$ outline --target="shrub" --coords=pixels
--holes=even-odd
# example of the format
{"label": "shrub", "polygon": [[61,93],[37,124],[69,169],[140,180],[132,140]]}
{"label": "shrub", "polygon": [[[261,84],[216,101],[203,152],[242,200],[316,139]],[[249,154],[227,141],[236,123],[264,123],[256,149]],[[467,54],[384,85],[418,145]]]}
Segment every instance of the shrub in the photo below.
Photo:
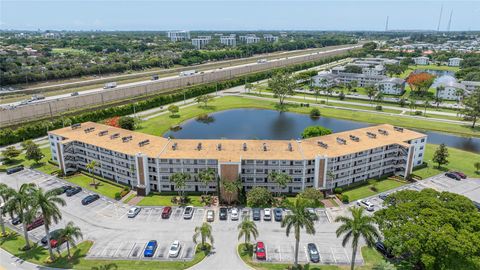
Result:
{"label": "shrub", "polygon": [[122,197],[120,192],[115,193],[115,197],[114,195],[115,199],[116,200],[120,200]]}
{"label": "shrub", "polygon": [[118,124],[121,128],[129,130],[134,130],[136,126],[135,123],[135,119],[132,117],[127,116],[123,116],[118,120]]}
{"label": "shrub", "polygon": [[378,111],[382,111],[382,109],[383,109],[381,105],[378,105],[374,108]]}
{"label": "shrub", "polygon": [[349,199],[348,195],[343,194],[341,198],[341,201],[346,204],[348,204],[350,202]]}
{"label": "shrub", "polygon": [[247,205],[250,207],[269,207],[271,206],[273,201],[273,197],[272,193],[265,188],[263,187],[254,187],[254,188],[250,190],[247,194]]}
{"label": "shrub", "polygon": [[341,194],[343,191],[344,190],[340,187],[338,187],[334,189],[334,193],[337,194]]}
{"label": "shrub", "polygon": [[415,111],[415,115],[422,115],[423,114],[422,111]]}
{"label": "shrub", "polygon": [[317,118],[321,116],[321,113],[319,109],[318,108],[315,108],[311,109],[310,113],[310,117],[315,118]]}
{"label": "shrub", "polygon": [[313,137],[322,136],[330,134],[332,134],[332,130],[321,126],[310,126],[306,128],[305,128],[303,132],[302,133],[302,138],[309,138]]}

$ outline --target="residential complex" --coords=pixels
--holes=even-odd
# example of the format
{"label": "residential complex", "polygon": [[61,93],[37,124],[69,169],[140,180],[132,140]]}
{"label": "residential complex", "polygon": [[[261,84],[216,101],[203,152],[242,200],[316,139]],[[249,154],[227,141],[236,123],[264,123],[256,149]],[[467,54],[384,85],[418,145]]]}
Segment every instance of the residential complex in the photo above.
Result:
{"label": "residential complex", "polygon": [[236,46],[236,37],[234,36],[221,36],[220,39],[220,43],[228,46]]}
{"label": "residential complex", "polygon": [[[192,175],[186,186],[185,191],[216,191],[218,182],[213,182],[205,186],[198,181],[198,173],[208,168],[213,169],[221,180],[233,181],[239,178],[245,191],[257,186],[263,186],[272,191],[291,193],[297,193],[308,187],[328,190],[388,174],[394,174],[406,177],[412,172],[412,168],[422,163],[427,138],[424,134],[386,124],[369,127],[301,140],[234,140],[172,139],[154,136],[91,122],[87,122],[48,132],[51,146],[52,159],[57,162],[64,173],[72,173],[78,170],[86,170],[86,165],[93,160],[97,162],[94,173],[108,179],[134,187],[141,196],[154,191],[175,191],[175,186],[170,180],[172,173],[183,172]],[[285,189],[280,189],[277,184],[268,180],[268,174],[273,171],[285,173],[292,177],[292,181]]]}
{"label": "residential complex", "polygon": [[167,33],[167,37],[171,39],[170,40],[174,42],[181,41],[189,40],[190,38],[190,32],[188,31],[183,30],[179,31],[168,31]]}
{"label": "residential complex", "polygon": [[463,59],[461,58],[455,57],[453,58],[449,58],[448,65],[448,66],[459,67],[461,63],[462,60],[463,62]]}
{"label": "residential complex", "polygon": [[430,63],[430,59],[429,58],[425,56],[420,56],[422,57],[417,57],[413,58],[415,64],[418,65],[428,65]]}
{"label": "residential complex", "polygon": [[191,39],[192,45],[194,45],[196,49],[201,49],[205,47],[210,41],[211,40],[211,36],[199,36],[196,38]]}

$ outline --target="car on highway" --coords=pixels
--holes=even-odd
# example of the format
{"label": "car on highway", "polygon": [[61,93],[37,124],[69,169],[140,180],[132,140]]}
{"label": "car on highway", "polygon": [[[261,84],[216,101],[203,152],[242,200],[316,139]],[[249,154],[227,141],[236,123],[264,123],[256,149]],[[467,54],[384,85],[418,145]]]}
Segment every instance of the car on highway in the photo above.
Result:
{"label": "car on highway", "polygon": [[366,209],[366,210],[371,212],[374,211],[374,205],[370,202],[367,200],[359,200],[361,201],[357,201],[357,205],[362,207]]}
{"label": "car on highway", "polygon": [[163,208],[162,213],[161,215],[163,219],[168,219],[170,217],[172,210],[173,209],[169,206]]}
{"label": "car on highway", "polygon": [[384,244],[384,243],[379,241],[375,243],[375,248],[383,255],[388,258],[393,258],[394,256],[391,252]]}
{"label": "car on highway", "polygon": [[307,251],[311,262],[316,263],[318,263],[320,260],[320,256],[317,248],[315,244],[313,243],[308,243],[307,246]]}
{"label": "car on highway", "polygon": [[257,243],[255,247],[255,254],[257,259],[260,260],[265,260],[266,258],[266,253],[265,244],[262,242],[257,242]]}
{"label": "car on highway", "polygon": [[193,216],[194,209],[193,206],[187,206],[184,211],[183,216],[184,219],[191,219]]}
{"label": "car on highway", "polygon": [[446,175],[445,176],[452,179],[459,181],[461,180],[461,177],[458,175],[452,172],[448,172],[444,174]]}
{"label": "car on highway", "polygon": [[133,207],[131,208],[130,208],[127,214],[128,218],[132,218],[136,217],[141,210],[141,208],[139,207]]}
{"label": "car on highway", "polygon": [[258,208],[253,208],[252,211],[252,219],[255,221],[259,221],[261,218],[261,210]]}
{"label": "car on highway", "polygon": [[224,207],[221,207],[219,210],[219,219],[222,220],[227,220],[228,216],[228,209]]}
{"label": "car on highway", "polygon": [[206,218],[207,222],[212,222],[214,221],[214,217],[215,215],[214,210],[208,210],[206,214]]}
{"label": "car on highway", "polygon": [[169,257],[174,258],[178,257],[179,254],[181,249],[181,245],[179,241],[177,240],[175,240],[171,245],[169,249]]}
{"label": "car on highway", "polygon": [[81,201],[82,205],[87,205],[99,199],[101,197],[97,194],[92,194],[87,196]]}
{"label": "car on highway", "polygon": [[282,221],[283,217],[283,213],[281,212],[283,212],[281,208],[275,208],[273,212],[274,212],[274,220],[279,222]]}
{"label": "car on highway", "polygon": [[468,177],[463,173],[458,171],[454,171],[456,172],[452,172],[454,173],[461,177],[462,179],[466,179]]}
{"label": "car on highway", "polygon": [[152,240],[148,242],[144,250],[144,257],[153,257],[158,246],[158,244],[156,240]]}
{"label": "car on highway", "polygon": [[231,214],[230,214],[232,222],[233,221],[235,221],[239,219],[239,210],[236,208],[232,208],[231,210]]}
{"label": "car on highway", "polygon": [[39,217],[38,217],[31,222],[32,223],[27,224],[27,231],[29,231],[41,226],[44,224],[44,220],[42,216],[41,216]]}
{"label": "car on highway", "polygon": [[264,215],[263,217],[264,221],[271,221],[272,216],[271,211],[271,209],[269,208],[265,208],[264,211]]}
{"label": "car on highway", "polygon": [[70,189],[69,189],[65,192],[67,197],[70,197],[76,194],[77,194],[82,191],[82,188],[77,186],[78,187],[74,187]]}

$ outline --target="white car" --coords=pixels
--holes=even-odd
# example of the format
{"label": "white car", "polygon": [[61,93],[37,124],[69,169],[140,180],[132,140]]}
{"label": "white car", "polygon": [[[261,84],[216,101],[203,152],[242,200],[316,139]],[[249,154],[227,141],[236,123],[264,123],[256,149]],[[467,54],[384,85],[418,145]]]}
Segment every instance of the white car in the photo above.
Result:
{"label": "white car", "polygon": [[180,241],[176,240],[171,244],[169,251],[169,257],[175,258],[176,256],[177,258],[181,249]]}
{"label": "white car", "polygon": [[237,208],[232,208],[231,211],[231,220],[233,220],[234,221],[239,219],[239,212]]}
{"label": "white car", "polygon": [[271,221],[271,217],[272,217],[271,213],[271,209],[269,208],[265,208],[264,211],[264,220],[267,221]]}
{"label": "white car", "polygon": [[193,206],[187,206],[184,211],[183,216],[184,219],[191,219],[193,216],[194,209]]}
{"label": "white car", "polygon": [[127,216],[129,217],[127,218],[134,218],[141,210],[141,208],[137,207],[132,207],[128,212]]}
{"label": "white car", "polygon": [[362,201],[357,201],[357,205],[365,208],[366,210],[371,212],[374,211],[374,205],[370,202],[367,200],[360,200]]}
{"label": "white car", "polygon": [[208,209],[207,214],[206,220],[209,222],[213,222],[214,221],[214,217],[215,213],[214,215],[214,210],[209,210]]}

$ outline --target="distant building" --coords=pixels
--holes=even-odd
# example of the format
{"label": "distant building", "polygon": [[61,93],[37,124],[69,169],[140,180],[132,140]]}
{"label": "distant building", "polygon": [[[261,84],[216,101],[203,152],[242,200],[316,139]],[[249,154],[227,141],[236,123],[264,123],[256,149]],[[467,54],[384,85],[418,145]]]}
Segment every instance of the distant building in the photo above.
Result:
{"label": "distant building", "polygon": [[239,39],[240,41],[245,43],[248,44],[258,43],[260,40],[261,39],[254,34],[248,34],[244,36],[239,36]]}
{"label": "distant building", "polygon": [[417,57],[413,58],[414,61],[416,65],[428,65],[430,62],[429,58],[424,56],[420,56],[422,57]]}
{"label": "distant building", "polygon": [[327,88],[332,87],[338,84],[338,81],[337,76],[331,73],[325,72],[320,72],[319,74],[313,77],[312,78],[314,87],[315,86],[321,87],[325,87]]}
{"label": "distant building", "polygon": [[42,37],[50,39],[57,39],[61,37],[60,33],[45,33],[41,35],[43,36]]}
{"label": "distant building", "polygon": [[181,41],[189,40],[190,38],[190,32],[188,31],[182,30],[180,31],[169,31],[167,32],[167,36],[170,40],[174,42]]}
{"label": "distant building", "polygon": [[220,43],[228,46],[236,46],[236,40],[235,36],[231,37],[233,36],[221,36],[220,39]]}
{"label": "distant building", "polygon": [[449,66],[455,67],[459,67],[462,60],[463,62],[463,59],[462,58],[458,58],[456,57],[454,58],[449,58],[448,65]]}
{"label": "distant building", "polygon": [[193,38],[191,41],[192,45],[195,46],[196,49],[201,49],[203,48],[210,42],[211,38],[212,37],[196,37],[198,38]]}
{"label": "distant building", "polygon": [[465,86],[465,89],[469,92],[473,91],[477,88],[480,88],[480,81],[462,81],[461,84]]}
{"label": "distant building", "polygon": [[405,80],[404,80],[400,78],[387,78],[379,82],[375,85],[385,94],[400,95],[404,93],[405,89]]}
{"label": "distant building", "polygon": [[278,41],[278,37],[276,36],[271,35],[273,34],[264,34],[263,37],[266,42],[274,42]]}
{"label": "distant building", "polygon": [[[439,84],[437,87],[437,96],[445,100],[459,100],[463,99],[464,95],[468,93],[464,84],[457,83],[457,82],[450,81],[448,82]],[[439,86],[443,86],[444,88],[445,89],[439,91]]]}

